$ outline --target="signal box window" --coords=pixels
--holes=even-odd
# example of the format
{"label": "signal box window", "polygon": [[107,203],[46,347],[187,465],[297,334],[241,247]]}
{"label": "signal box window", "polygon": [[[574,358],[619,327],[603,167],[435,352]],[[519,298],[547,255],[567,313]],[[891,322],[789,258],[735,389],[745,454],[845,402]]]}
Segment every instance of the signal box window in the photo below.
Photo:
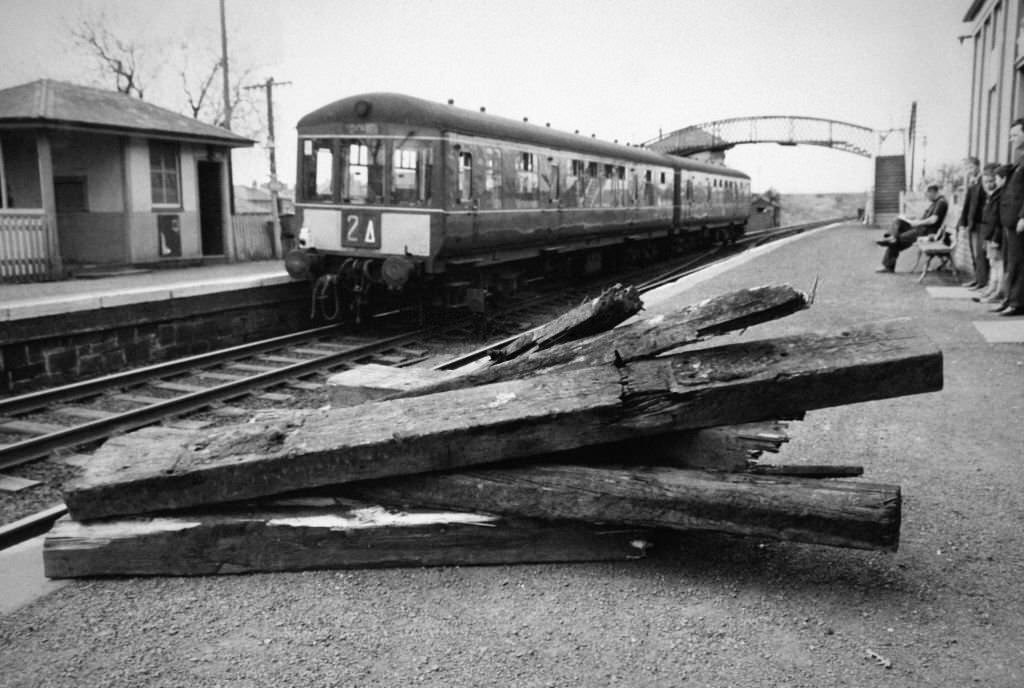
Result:
{"label": "signal box window", "polygon": [[390,189],[392,203],[404,205],[422,206],[430,204],[433,167],[433,148],[426,142],[406,141],[394,150],[392,158],[392,169]]}
{"label": "signal box window", "polygon": [[154,206],[171,207],[180,207],[180,172],[178,148],[177,144],[158,141],[150,141],[151,192],[151,201]]}
{"label": "signal box window", "polygon": [[317,140],[307,139],[303,141],[301,168],[301,182],[299,192],[300,200],[311,202],[321,202],[328,203],[335,202],[335,149],[334,142],[327,140]]}
{"label": "signal box window", "polygon": [[345,144],[345,187],[343,193],[343,202],[354,203],[379,203],[384,196],[384,141],[377,139],[364,139]]}
{"label": "signal box window", "polygon": [[458,154],[458,168],[456,198],[458,203],[468,202],[472,196],[472,181],[473,159],[471,153],[466,152]]}

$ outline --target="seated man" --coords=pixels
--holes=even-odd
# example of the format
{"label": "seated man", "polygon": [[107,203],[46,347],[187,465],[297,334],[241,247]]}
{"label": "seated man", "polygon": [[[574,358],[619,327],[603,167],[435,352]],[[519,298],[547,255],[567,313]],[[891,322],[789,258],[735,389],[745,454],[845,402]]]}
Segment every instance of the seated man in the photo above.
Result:
{"label": "seated man", "polygon": [[920,219],[914,220],[901,216],[895,221],[891,233],[887,233],[876,243],[887,248],[883,257],[882,266],[876,272],[893,272],[900,252],[913,245],[918,237],[934,234],[943,224],[949,208],[946,199],[940,194],[938,185],[931,185],[927,187],[926,194],[930,204]]}

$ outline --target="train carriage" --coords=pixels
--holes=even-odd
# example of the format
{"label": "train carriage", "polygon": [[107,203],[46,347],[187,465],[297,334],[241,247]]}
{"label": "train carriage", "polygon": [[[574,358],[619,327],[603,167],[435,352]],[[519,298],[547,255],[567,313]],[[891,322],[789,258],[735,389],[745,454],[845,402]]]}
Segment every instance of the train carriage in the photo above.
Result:
{"label": "train carriage", "polygon": [[357,310],[369,301],[416,293],[451,296],[458,286],[492,287],[496,280],[537,271],[571,269],[593,270],[640,247],[664,246],[741,233],[749,211],[749,177],[736,170],[665,155],[411,97],[394,94],[368,94],[341,99],[309,114],[299,121],[297,208],[301,215],[300,248],[290,253],[285,262],[292,276],[327,280]]}

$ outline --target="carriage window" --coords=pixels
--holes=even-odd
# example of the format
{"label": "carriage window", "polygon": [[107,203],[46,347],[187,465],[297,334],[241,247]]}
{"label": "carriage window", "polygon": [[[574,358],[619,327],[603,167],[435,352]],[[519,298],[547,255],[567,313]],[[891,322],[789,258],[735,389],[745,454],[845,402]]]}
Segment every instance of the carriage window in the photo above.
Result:
{"label": "carriage window", "polygon": [[538,180],[536,168],[536,156],[531,153],[520,153],[516,159],[517,183],[517,193],[519,197],[525,200],[531,200],[535,198],[538,187]]}
{"label": "carriage window", "polygon": [[483,152],[483,191],[479,194],[480,204],[482,208],[497,209],[502,208],[502,154],[499,148],[485,148]]}
{"label": "carriage window", "polygon": [[346,171],[344,176],[345,186],[343,193],[343,201],[354,203],[379,203],[384,195],[384,168],[385,154],[384,141],[379,139],[362,139],[348,142],[344,146]]}
{"label": "carriage window", "polygon": [[660,183],[665,185],[666,181],[666,174],[663,170],[660,174]]}
{"label": "carriage window", "polygon": [[311,202],[325,202],[329,203],[334,201],[335,155],[335,141],[320,139],[321,140],[305,139],[302,143],[301,178],[302,180],[299,191],[300,200]]}
{"label": "carriage window", "polygon": [[404,141],[393,151],[390,192],[393,204],[429,205],[431,197],[431,186],[433,167],[433,149],[428,142],[418,141]]}
{"label": "carriage window", "polygon": [[458,154],[457,196],[456,199],[460,203],[469,201],[472,196],[472,182],[473,160],[472,153],[464,152]]}
{"label": "carriage window", "polygon": [[539,188],[541,196],[541,201],[545,203],[551,203],[559,201],[561,194],[560,164],[552,158],[548,158],[541,162],[541,167],[539,177]]}
{"label": "carriage window", "polygon": [[578,185],[580,178],[584,175],[585,167],[582,160],[571,160],[569,169],[565,181],[565,188],[567,193],[579,193]]}

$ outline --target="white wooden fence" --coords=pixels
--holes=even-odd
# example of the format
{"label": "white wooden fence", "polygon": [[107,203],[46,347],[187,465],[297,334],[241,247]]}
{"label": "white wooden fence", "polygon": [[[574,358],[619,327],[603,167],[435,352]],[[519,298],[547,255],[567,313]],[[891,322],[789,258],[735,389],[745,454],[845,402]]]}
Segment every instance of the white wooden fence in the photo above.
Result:
{"label": "white wooden fence", "polygon": [[272,233],[272,215],[232,215],[232,229],[234,234],[236,259],[241,261],[252,260],[266,260],[274,258],[274,245]]}
{"label": "white wooden fence", "polygon": [[49,262],[47,253],[46,220],[42,210],[0,210],[0,282],[13,282],[40,281],[48,278]]}

